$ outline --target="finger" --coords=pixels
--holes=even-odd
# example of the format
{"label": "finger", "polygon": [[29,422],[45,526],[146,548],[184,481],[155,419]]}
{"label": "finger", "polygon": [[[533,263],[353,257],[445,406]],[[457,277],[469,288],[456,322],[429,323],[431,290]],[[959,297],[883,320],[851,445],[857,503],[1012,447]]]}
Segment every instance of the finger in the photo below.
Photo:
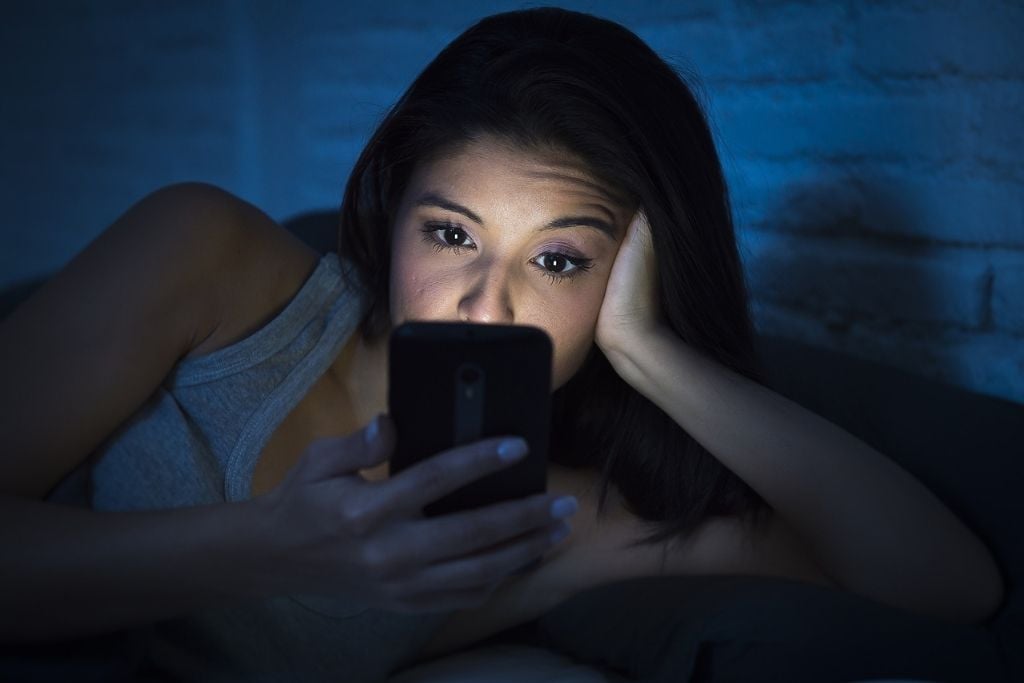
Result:
{"label": "finger", "polygon": [[528,446],[522,438],[490,438],[446,451],[418,463],[384,481],[377,483],[379,504],[396,516],[419,515],[424,506],[448,494],[477,479],[507,467],[525,457]]}
{"label": "finger", "polygon": [[507,578],[517,570],[530,564],[564,539],[571,531],[565,522],[560,521],[547,524],[542,528],[494,547],[484,553],[439,563],[426,567],[397,583],[394,594],[402,600],[413,599],[425,595],[473,589],[496,584]]}
{"label": "finger", "polygon": [[383,415],[379,415],[362,429],[352,434],[342,437],[327,437],[314,440],[308,447],[301,462],[302,475],[307,480],[320,480],[335,476],[352,475],[362,469],[374,467],[386,461],[393,450],[394,438],[394,430],[391,421]]}
{"label": "finger", "polygon": [[408,568],[454,559],[489,550],[500,544],[547,527],[574,514],[578,508],[575,498],[553,494],[541,494],[520,500],[504,502],[469,511],[412,521],[380,539],[384,552],[390,557],[396,574],[400,574]]}
{"label": "finger", "polygon": [[652,237],[649,223],[646,215],[641,207],[636,213],[629,227],[628,239],[645,251],[652,246]]}

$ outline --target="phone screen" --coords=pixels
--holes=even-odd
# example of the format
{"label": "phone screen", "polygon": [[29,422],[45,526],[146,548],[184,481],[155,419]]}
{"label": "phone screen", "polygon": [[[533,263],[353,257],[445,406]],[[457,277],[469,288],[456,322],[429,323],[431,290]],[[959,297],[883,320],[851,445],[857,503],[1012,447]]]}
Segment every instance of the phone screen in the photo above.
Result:
{"label": "phone screen", "polygon": [[396,427],[397,440],[389,468],[393,475],[417,462],[454,447],[492,436],[520,436],[526,440],[530,450],[525,460],[480,479],[423,508],[427,516],[476,507],[545,491],[551,404],[552,343],[547,334],[537,327],[440,322],[409,322],[393,330],[389,343],[389,410]]}

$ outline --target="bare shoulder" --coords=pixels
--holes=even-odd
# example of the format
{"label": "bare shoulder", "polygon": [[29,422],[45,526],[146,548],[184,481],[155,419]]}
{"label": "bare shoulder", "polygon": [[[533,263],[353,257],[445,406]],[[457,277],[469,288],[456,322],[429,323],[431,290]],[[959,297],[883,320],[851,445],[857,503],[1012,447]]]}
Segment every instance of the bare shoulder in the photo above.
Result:
{"label": "bare shoulder", "polygon": [[180,359],[247,330],[289,298],[315,263],[315,254],[256,207],[216,187],[201,183],[181,183],[157,189],[134,204],[0,323],[0,406],[6,419],[0,421],[0,493],[41,498],[148,399]]}
{"label": "bare shoulder", "polygon": [[254,205],[224,192],[218,200],[235,215],[231,222],[233,234],[229,237],[232,247],[219,264],[211,284],[211,296],[216,297],[217,321],[202,339],[198,339],[185,357],[195,357],[207,354],[245,338],[264,325],[285,307],[316,267],[320,257],[317,252]]}
{"label": "bare shoulder", "polygon": [[[149,195],[126,214],[141,213],[130,225],[156,251],[161,243],[168,243],[165,251],[180,272],[178,277],[192,281],[189,297],[203,310],[203,325],[197,325],[182,357],[188,358],[206,354],[244,338],[274,316],[290,299],[316,266],[319,254],[253,204],[217,186],[200,182],[183,182],[164,187]],[[171,217],[167,222],[158,217]]]}

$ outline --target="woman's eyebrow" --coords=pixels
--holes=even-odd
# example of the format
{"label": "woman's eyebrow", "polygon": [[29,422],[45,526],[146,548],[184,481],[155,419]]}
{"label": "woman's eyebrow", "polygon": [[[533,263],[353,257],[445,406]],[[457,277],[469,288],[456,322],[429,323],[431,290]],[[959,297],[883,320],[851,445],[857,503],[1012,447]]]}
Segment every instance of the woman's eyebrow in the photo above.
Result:
{"label": "woman's eyebrow", "polygon": [[[617,232],[612,223],[599,218],[588,216],[567,216],[552,220],[540,228],[540,230],[549,230],[573,227],[588,227],[593,228],[603,233],[610,239],[615,241]],[[419,197],[413,204],[418,207],[422,206],[439,208],[462,214],[482,227],[487,228],[479,216],[469,209],[443,196],[433,192],[427,192]],[[606,211],[603,206],[593,205]]]}
{"label": "woman's eyebrow", "polygon": [[612,241],[616,241],[616,231],[613,225],[608,222],[601,219],[588,216],[569,216],[556,219],[539,228],[542,230],[547,230],[571,227],[591,227],[603,233]]}
{"label": "woman's eyebrow", "polygon": [[483,227],[484,223],[476,214],[467,208],[433,192],[429,192],[420,196],[413,205],[416,206],[430,206],[440,208],[462,214]]}

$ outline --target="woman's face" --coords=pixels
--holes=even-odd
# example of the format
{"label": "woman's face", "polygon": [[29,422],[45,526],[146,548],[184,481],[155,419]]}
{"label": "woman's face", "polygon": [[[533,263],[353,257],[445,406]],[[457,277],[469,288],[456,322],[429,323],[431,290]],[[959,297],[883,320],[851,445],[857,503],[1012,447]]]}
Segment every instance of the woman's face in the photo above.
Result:
{"label": "woman's face", "polygon": [[491,138],[484,138],[461,148],[456,154],[418,167],[413,173],[394,219],[390,281],[390,313],[393,326],[409,320],[454,321],[535,326],[546,330],[554,344],[553,389],[562,385],[580,368],[590,348],[609,273],[631,216],[629,208],[614,204],[606,189],[576,165],[515,150]]}

